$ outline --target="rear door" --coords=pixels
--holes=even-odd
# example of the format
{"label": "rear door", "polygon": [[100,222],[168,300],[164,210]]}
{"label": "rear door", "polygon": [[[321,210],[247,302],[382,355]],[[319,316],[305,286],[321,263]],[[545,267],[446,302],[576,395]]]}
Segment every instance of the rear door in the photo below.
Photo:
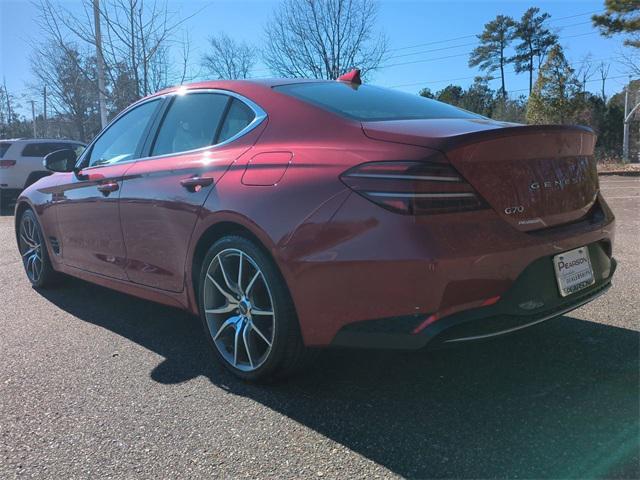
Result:
{"label": "rear door", "polygon": [[191,235],[205,199],[214,191],[215,185],[234,161],[254,144],[261,130],[256,128],[265,116],[257,106],[245,99],[235,98],[232,94],[218,91],[196,91],[183,94],[175,94],[168,102],[146,147],[147,158],[139,159],[127,173],[121,195],[121,222],[127,250],[127,274],[130,281],[170,291],[182,291],[184,284],[185,261]]}
{"label": "rear door", "polygon": [[119,199],[122,183],[142,148],[152,121],[162,101],[156,98],[133,108],[114,121],[97,139],[82,159],[82,167],[78,173],[61,174],[61,181],[54,196],[59,228],[62,261],[67,265],[111,277],[126,279],[125,267],[126,253],[120,224]]}

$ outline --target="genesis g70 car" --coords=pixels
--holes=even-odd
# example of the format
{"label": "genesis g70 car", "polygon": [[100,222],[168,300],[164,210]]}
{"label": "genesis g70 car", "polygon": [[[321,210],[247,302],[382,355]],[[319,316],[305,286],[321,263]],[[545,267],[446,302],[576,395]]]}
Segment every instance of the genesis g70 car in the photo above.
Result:
{"label": "genesis g70 car", "polygon": [[165,90],[137,102],[117,116],[77,158],[73,150],[60,150],[45,157],[46,168],[57,173],[37,181],[19,197],[15,210],[16,235],[27,276],[37,289],[57,282],[60,272],[156,302],[182,308],[200,317],[213,354],[236,375],[251,380],[280,377],[301,368],[319,347],[336,346],[417,349],[429,344],[459,344],[515,331],[560,315],[594,299],[609,287],[616,263],[612,256],[614,218],[600,192],[594,157],[595,135],[590,129],[576,126],[522,125],[499,122],[417,95],[361,84],[357,70],[335,81],[293,79],[204,82]]}

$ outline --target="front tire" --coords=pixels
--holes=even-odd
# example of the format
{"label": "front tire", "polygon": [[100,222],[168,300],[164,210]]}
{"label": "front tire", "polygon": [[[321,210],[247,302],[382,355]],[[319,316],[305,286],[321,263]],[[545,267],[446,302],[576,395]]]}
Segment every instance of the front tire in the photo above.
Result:
{"label": "front tire", "polygon": [[288,376],[304,367],[310,358],[310,351],[304,346],[300,333],[296,313],[286,285],[274,263],[264,251],[250,240],[237,236],[228,236],[220,239],[211,246],[204,258],[199,279],[199,304],[201,320],[209,342],[216,356],[229,370],[242,379],[254,381],[264,381]]}
{"label": "front tire", "polygon": [[19,249],[27,277],[34,288],[46,288],[57,284],[58,276],[51,264],[46,245],[44,235],[34,212],[29,209],[22,214],[19,224],[18,239]]}

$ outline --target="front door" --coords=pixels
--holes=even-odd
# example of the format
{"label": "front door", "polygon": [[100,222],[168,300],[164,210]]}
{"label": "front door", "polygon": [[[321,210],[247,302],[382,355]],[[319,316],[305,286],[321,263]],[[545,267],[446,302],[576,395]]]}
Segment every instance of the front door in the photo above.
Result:
{"label": "front door", "polygon": [[138,155],[146,137],[150,123],[162,100],[150,100],[127,111],[108,126],[82,157],[78,172],[66,174],[68,181],[61,184],[54,197],[60,235],[61,259],[66,265],[115,278],[126,279],[125,265],[126,253],[120,221],[119,198],[123,182]]}

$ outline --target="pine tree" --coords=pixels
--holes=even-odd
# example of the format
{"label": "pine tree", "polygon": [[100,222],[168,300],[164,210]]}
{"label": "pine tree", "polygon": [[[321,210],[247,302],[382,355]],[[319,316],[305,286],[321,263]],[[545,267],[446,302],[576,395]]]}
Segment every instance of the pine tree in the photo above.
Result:
{"label": "pine tree", "polygon": [[523,15],[517,25],[515,31],[515,37],[521,41],[515,46],[516,54],[513,58],[516,73],[529,72],[529,93],[531,93],[533,86],[533,73],[536,66],[539,68],[544,61],[546,54],[551,47],[556,44],[558,40],[558,36],[545,27],[544,22],[551,17],[548,13],[544,13],[540,14],[540,9],[536,7],[530,7]]}
{"label": "pine tree", "polygon": [[624,43],[629,46],[640,48],[640,0],[605,0],[605,4],[606,12],[602,15],[595,15],[591,18],[595,26],[599,27],[603,35],[608,36],[615,34],[630,34],[631,38],[626,39]]}
{"label": "pine tree", "polygon": [[577,95],[580,91],[580,84],[576,77],[573,69],[569,66],[561,46],[556,44],[550,51],[545,62],[539,70],[539,75],[529,99],[527,106],[527,120],[531,123],[549,123],[564,124],[573,121],[576,110]]}
{"label": "pine tree", "polygon": [[514,37],[516,23],[511,17],[500,15],[485,25],[483,33],[477,36],[481,44],[472,51],[469,61],[469,67],[479,66],[481,70],[491,73],[499,69],[501,81],[501,95],[506,98],[505,75],[504,68],[506,64],[510,63],[511,59],[507,56],[506,51]]}

